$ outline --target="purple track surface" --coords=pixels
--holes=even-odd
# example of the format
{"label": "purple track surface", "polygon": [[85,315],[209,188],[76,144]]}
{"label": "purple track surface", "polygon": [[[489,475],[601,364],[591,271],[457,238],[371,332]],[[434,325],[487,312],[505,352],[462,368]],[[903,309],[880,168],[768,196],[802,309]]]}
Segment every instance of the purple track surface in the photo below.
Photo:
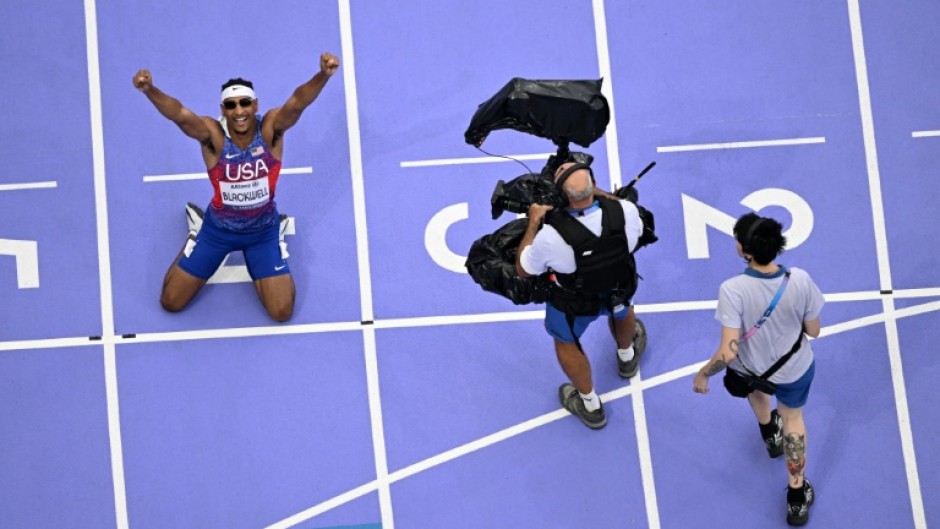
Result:
{"label": "purple track surface", "polygon": [[[817,375],[807,407],[808,475],[818,490],[810,527],[940,528],[940,456],[930,440],[940,435],[934,383],[939,378],[940,232],[933,228],[940,161],[940,4],[925,0],[897,3],[870,0],[769,2],[543,1],[284,2],[69,2],[38,0],[6,7],[0,42],[6,121],[0,145],[28,158],[0,169],[0,525],[10,529],[513,528],[784,528],[786,465],[767,458],[748,405],[725,394],[716,376],[706,397],[691,392],[691,376],[717,345],[719,325],[712,317],[719,283],[742,269],[729,234],[729,221],[752,209],[782,220],[792,244],[779,262],[809,270],[828,298],[816,343]],[[652,160],[658,164],[638,185],[642,204],[655,213],[660,242],[636,254],[643,280],[634,302],[650,336],[639,374],[629,382],[616,377],[613,347],[602,322],[583,338],[610,424],[592,432],[558,406],[556,391],[563,379],[536,305],[517,306],[480,288],[460,269],[470,243],[512,219],[489,217],[492,186],[527,172],[511,161],[486,157],[462,141],[475,108],[511,79],[603,79],[615,115],[605,136],[588,148],[601,187],[622,185]],[[315,71],[323,50],[341,56],[342,67],[286,138],[278,204],[297,226],[288,239],[298,295],[290,323],[273,324],[241,275],[238,255],[182,314],[165,313],[157,302],[164,272],[184,242],[184,203],[207,204],[211,190],[205,179],[180,176],[204,172],[198,148],[130,85],[137,69],[150,68],[155,84],[201,115],[216,115],[220,83],[237,75],[254,81],[263,110],[280,104]],[[517,157],[537,171],[555,147],[546,140],[512,131],[494,131],[483,148]]]}

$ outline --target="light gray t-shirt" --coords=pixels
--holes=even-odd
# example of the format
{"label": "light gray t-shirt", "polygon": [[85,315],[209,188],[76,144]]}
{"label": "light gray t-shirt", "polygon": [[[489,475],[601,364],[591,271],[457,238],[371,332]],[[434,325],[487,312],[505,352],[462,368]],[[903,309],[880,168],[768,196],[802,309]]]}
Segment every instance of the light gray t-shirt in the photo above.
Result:
{"label": "light gray t-shirt", "polygon": [[[790,278],[780,299],[771,314],[756,333],[739,345],[737,358],[731,362],[730,368],[743,372],[742,365],[755,375],[761,375],[790,350],[802,328],[802,321],[817,319],[825,302],[822,294],[807,272],[798,268],[789,268]],[[767,275],[748,269],[744,273],[723,282],[720,288],[716,317],[724,327],[741,329],[741,336],[751,329],[768,308],[783,280],[786,268],[781,265],[779,273]],[[804,337],[800,349],[769,379],[776,383],[787,383],[796,381],[810,366],[814,358],[810,341]]]}

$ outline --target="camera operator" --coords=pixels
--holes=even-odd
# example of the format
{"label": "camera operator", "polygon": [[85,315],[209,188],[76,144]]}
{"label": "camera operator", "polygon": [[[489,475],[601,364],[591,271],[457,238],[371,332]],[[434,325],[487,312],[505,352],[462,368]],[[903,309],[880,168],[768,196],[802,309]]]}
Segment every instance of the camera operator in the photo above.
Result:
{"label": "camera operator", "polygon": [[636,288],[637,275],[633,255],[644,232],[644,225],[636,205],[595,188],[593,175],[588,164],[567,162],[559,166],[554,175],[556,191],[560,198],[559,207],[534,203],[529,208],[529,222],[517,252],[516,271],[521,278],[551,272],[553,281],[546,307],[545,327],[554,340],[556,355],[562,369],[570,380],[559,388],[559,398],[563,406],[591,429],[601,429],[607,422],[602,404],[593,386],[590,363],[581,346],[579,338],[593,321],[603,315],[608,316],[609,327],[617,345],[618,372],[621,377],[629,378],[636,374],[640,357],[645,347],[645,331],[636,318],[630,302]]}

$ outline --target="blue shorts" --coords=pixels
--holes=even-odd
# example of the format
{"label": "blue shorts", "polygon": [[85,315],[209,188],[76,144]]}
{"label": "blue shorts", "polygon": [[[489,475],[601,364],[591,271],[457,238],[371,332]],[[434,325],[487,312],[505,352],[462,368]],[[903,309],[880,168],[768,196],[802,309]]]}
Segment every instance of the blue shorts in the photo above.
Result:
{"label": "blue shorts", "polygon": [[799,408],[805,405],[807,399],[811,384],[814,378],[815,368],[815,361],[813,361],[804,374],[794,382],[788,383],[777,384],[777,390],[775,396],[779,402],[790,408]]}
{"label": "blue shorts", "polygon": [[611,311],[604,307],[596,315],[582,316],[575,316],[573,324],[574,335],[572,335],[571,328],[568,323],[565,313],[558,309],[549,302],[546,304],[545,327],[547,332],[557,340],[568,343],[573,343],[581,337],[591,323],[601,316],[612,316],[616,320],[623,320],[627,315],[629,311],[629,305],[618,306],[616,310],[611,315]]}
{"label": "blue shorts", "polygon": [[279,226],[276,222],[271,226],[255,232],[245,233],[234,232],[216,227],[211,221],[207,220],[202,225],[195,239],[196,243],[189,256],[181,256],[177,264],[186,272],[198,278],[207,279],[213,275],[230,252],[239,251],[243,253],[249,274],[253,280],[261,279],[291,273],[286,260],[282,258],[279,243]]}

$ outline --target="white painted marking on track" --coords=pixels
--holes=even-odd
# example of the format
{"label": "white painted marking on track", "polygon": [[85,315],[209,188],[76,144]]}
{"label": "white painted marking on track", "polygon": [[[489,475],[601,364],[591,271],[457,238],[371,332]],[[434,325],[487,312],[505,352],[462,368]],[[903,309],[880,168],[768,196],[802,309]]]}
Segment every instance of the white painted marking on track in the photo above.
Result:
{"label": "white painted marking on track", "polygon": [[[207,180],[208,176],[206,172],[198,173],[167,174],[163,175],[149,175],[143,177],[143,181],[147,183],[160,182],[186,181],[197,180]],[[309,174],[313,174],[313,167],[309,167],[286,168],[282,168],[279,174],[282,175]]]}
{"label": "white painted marking on track", "polygon": [[[354,213],[360,288],[361,321],[374,320],[370,257],[368,243],[368,235],[358,99],[350,0],[338,0],[341,42],[343,62],[343,74],[350,155],[350,169],[352,181]],[[363,336],[371,430],[381,522],[383,529],[395,529],[390,489],[388,479],[388,469],[381,401],[377,355],[374,337],[374,327],[362,328]]]}
{"label": "white painted marking on track", "polygon": [[114,333],[114,321],[107,203],[104,142],[99,63],[96,2],[92,0],[84,0],[87,66],[89,81],[89,97],[97,236],[97,242],[102,330],[103,361],[110,455],[116,528],[129,529],[118,394],[118,387]]}
{"label": "white painted marking on track", "polygon": [[436,213],[430,220],[425,228],[424,243],[426,252],[437,265],[452,272],[463,274],[468,273],[465,264],[467,258],[454,252],[447,246],[446,239],[447,231],[452,225],[469,217],[469,205],[465,202],[448,206]]}
{"label": "white painted marking on track", "polygon": [[[616,189],[623,185],[616,123],[612,73],[608,43],[606,14],[603,0],[593,0],[592,4],[600,78],[604,79],[602,91],[610,106],[610,121],[605,133],[608,168],[611,189]],[[634,421],[647,518],[649,529],[660,529],[660,519],[657,499],[644,402],[642,392],[635,392],[633,401]],[[640,382],[639,371],[633,380]]]}
{"label": "white painted marking on track", "polygon": [[460,158],[452,158],[405,161],[400,162],[400,167],[405,168],[428,167],[436,166],[459,165],[489,163],[497,163],[510,162],[520,160],[541,160],[546,161],[553,153],[546,153],[542,154],[509,155],[501,156],[472,157]]}
{"label": "white painted marking on track", "polygon": [[[881,290],[890,291],[892,282],[883,204],[876,138],[862,28],[859,0],[848,0],[848,12],[852,41],[852,45],[868,179]],[[905,384],[897,328],[897,315],[892,297],[886,296],[883,300],[883,311],[886,317],[885,326],[899,431],[907,479],[913,519],[916,529],[926,529],[926,520],[918,472]]]}
{"label": "white painted marking on track", "polygon": [[683,152],[709,150],[723,150],[745,148],[791,146],[813,144],[825,143],[825,137],[808,137],[804,138],[797,138],[770,140],[747,141],[716,143],[697,144],[666,146],[657,147],[657,152],[664,153]]}
{"label": "white painted marking on track", "polygon": [[39,288],[40,280],[38,242],[33,240],[22,240],[0,239],[0,255],[7,255],[15,257],[16,269],[17,289],[24,289]]}
{"label": "white painted marking on track", "polygon": [[37,189],[42,189],[57,188],[57,181],[44,181],[42,182],[36,182],[13,184],[0,184],[0,191],[13,191]]}

